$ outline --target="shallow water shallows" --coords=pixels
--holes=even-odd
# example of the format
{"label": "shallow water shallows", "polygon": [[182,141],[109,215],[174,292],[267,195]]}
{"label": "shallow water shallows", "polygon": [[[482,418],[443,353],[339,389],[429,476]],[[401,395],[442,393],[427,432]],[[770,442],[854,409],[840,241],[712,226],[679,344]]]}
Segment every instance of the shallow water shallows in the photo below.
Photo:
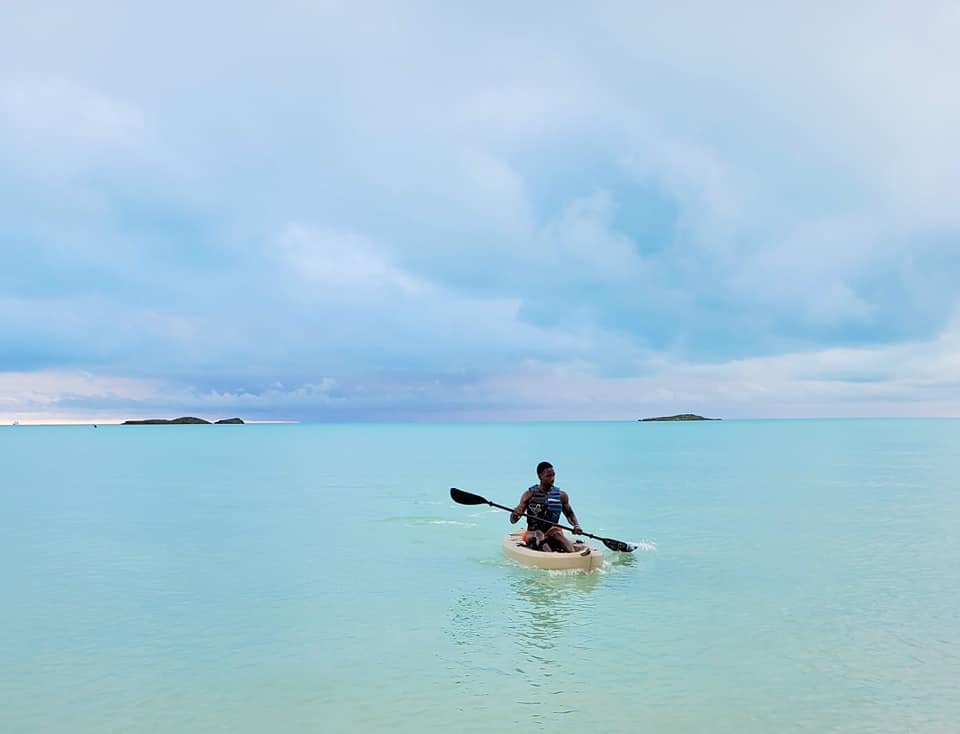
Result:
{"label": "shallow water shallows", "polygon": [[[5,583],[0,615],[0,732],[492,731],[515,725],[536,731],[559,725],[599,731],[710,732],[954,732],[960,724],[960,419],[470,425],[298,425],[0,428],[0,572]],[[624,540],[656,542],[656,550],[614,555],[598,574],[547,573],[518,567],[502,557],[499,542],[509,524],[502,510],[453,504],[447,490],[454,485],[511,506],[530,483],[538,460],[551,459],[585,529]]]}

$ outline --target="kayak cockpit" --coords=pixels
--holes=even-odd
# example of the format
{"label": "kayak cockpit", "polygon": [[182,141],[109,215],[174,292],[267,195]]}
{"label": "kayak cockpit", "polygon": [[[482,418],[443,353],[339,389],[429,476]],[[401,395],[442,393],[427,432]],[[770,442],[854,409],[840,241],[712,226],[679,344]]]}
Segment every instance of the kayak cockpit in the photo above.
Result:
{"label": "kayak cockpit", "polygon": [[504,553],[510,559],[529,567],[550,570],[570,570],[593,571],[602,567],[604,555],[601,549],[578,540],[574,542],[574,552],[570,553],[542,551],[529,548],[523,543],[523,530],[519,529],[509,533],[503,538],[502,545]]}

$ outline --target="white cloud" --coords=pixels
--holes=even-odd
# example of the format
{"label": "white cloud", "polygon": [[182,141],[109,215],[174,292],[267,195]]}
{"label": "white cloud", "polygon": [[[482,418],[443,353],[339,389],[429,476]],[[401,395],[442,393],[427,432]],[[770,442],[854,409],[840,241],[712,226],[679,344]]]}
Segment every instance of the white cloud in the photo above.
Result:
{"label": "white cloud", "polygon": [[593,195],[576,200],[567,207],[556,221],[547,224],[540,235],[545,242],[544,253],[547,267],[575,273],[578,279],[594,279],[616,283],[625,280],[636,282],[643,277],[644,266],[633,242],[612,226],[612,216],[615,205],[608,193],[598,192]]}
{"label": "white cloud", "polygon": [[336,296],[347,300],[372,298],[390,299],[398,296],[415,297],[425,291],[425,285],[389,261],[387,255],[379,250],[371,240],[351,232],[336,231],[326,228],[313,228],[298,224],[290,224],[279,240],[279,249],[282,257],[295,275],[320,288],[336,289]]}
{"label": "white cloud", "polygon": [[328,376],[297,385],[273,384],[260,389],[209,390],[157,381],[98,376],[85,372],[0,373],[0,422],[113,422],[132,417],[171,417],[167,413],[192,414],[213,419],[238,414],[248,418],[289,419],[312,415],[455,419],[603,419],[626,420],[653,415],[692,412],[727,418],[771,417],[960,416],[960,314],[940,336],[929,341],[878,348],[838,348],[708,364],[684,363],[653,355],[644,363],[643,376],[605,377],[598,375],[589,361],[531,360],[487,374],[448,375],[442,381],[425,375],[412,380],[375,374],[343,380]]}
{"label": "white cloud", "polygon": [[312,347],[338,363],[336,353],[353,355],[357,372],[390,370],[391,357],[408,368],[445,372],[471,366],[479,370],[516,360],[518,355],[534,350],[550,355],[587,351],[596,335],[576,329],[540,327],[527,322],[522,318],[523,297],[486,296],[462,291],[413,274],[393,261],[386,249],[370,238],[354,233],[294,224],[287,226],[278,241],[277,255],[288,273],[285,297],[305,307],[308,321],[322,325],[323,347]]}
{"label": "white cloud", "polygon": [[688,412],[734,417],[837,417],[913,415],[960,416],[960,320],[954,319],[952,326],[934,340],[876,348],[837,348],[707,364],[687,363],[654,358],[648,364],[643,377],[608,378],[596,375],[588,365],[556,366],[532,362],[525,370],[495,376],[480,388],[491,398],[514,401],[520,416],[526,411],[546,417],[611,419]]}
{"label": "white cloud", "polygon": [[96,90],[69,80],[44,78],[0,82],[0,155],[16,164],[25,175],[61,176],[74,174],[90,166],[102,166],[143,158],[155,144],[154,135],[143,113],[129,102],[107,96]]}
{"label": "white cloud", "polygon": [[19,423],[115,423],[130,419],[151,418],[171,418],[189,414],[214,420],[242,411],[253,412],[255,419],[263,411],[282,418],[286,411],[323,407],[341,401],[335,394],[337,382],[327,376],[315,382],[289,387],[277,382],[260,391],[241,390],[229,391],[204,390],[170,381],[101,375],[75,370],[43,370],[31,372],[0,372],[0,424]]}
{"label": "white cloud", "polygon": [[163,386],[159,381],[97,375],[86,371],[64,370],[43,370],[27,372],[0,372],[0,423],[75,422],[105,422],[116,418],[116,407],[74,409],[65,404],[72,400],[108,402],[112,405],[130,403],[157,398],[162,394]]}

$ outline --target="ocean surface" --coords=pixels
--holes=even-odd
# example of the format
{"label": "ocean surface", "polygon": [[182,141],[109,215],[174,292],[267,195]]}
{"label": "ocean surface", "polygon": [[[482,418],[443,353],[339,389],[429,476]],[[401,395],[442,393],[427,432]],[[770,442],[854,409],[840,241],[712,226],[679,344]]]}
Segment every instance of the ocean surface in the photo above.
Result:
{"label": "ocean surface", "polygon": [[[960,420],[731,421],[692,423],[554,423],[458,425],[22,426],[0,429],[0,732],[77,734],[111,732],[490,732],[515,731],[777,733],[781,732],[954,733],[960,731]],[[510,506],[535,479],[535,465],[551,460],[585,531],[649,545],[633,554],[609,554],[602,572],[589,575],[528,570],[503,559],[499,544],[510,523],[501,510],[453,504],[448,495],[453,485]]]}

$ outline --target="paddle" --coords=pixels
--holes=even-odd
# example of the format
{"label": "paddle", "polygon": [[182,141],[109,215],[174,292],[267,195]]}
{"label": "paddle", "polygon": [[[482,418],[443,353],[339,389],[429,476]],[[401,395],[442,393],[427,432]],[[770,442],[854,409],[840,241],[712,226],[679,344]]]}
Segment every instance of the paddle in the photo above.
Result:
{"label": "paddle", "polygon": [[[490,501],[478,495],[455,488],[450,488],[451,499],[460,504],[467,505],[475,505],[486,504],[512,513],[514,508],[507,507]],[[601,541],[610,549],[619,552],[633,552],[638,546],[618,540],[598,536],[581,531],[582,535]],[[573,528],[561,525],[556,526],[573,533]],[[524,517],[534,517],[525,513]]]}

